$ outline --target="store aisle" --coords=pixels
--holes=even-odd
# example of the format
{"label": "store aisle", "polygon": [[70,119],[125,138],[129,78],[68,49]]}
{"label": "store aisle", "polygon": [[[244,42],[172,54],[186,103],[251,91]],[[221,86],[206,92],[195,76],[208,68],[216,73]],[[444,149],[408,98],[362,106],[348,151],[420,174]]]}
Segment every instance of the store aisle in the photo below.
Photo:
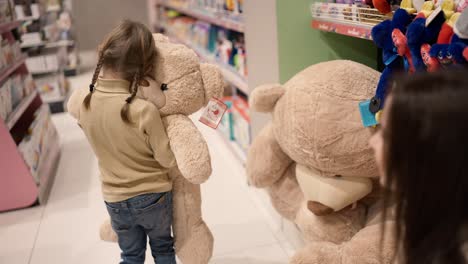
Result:
{"label": "store aisle", "polygon": [[[83,134],[73,120],[66,113],[52,117],[61,137],[62,155],[56,178],[47,204],[29,209],[0,214],[0,263],[23,264],[44,264],[83,263],[116,264],[119,259],[119,250],[116,244],[99,241],[98,232],[99,226],[107,217],[100,190],[97,162]],[[215,253],[211,263],[228,264],[274,264],[287,263],[287,255],[288,244],[282,235],[271,226],[272,221],[261,207],[246,183],[243,168],[217,132],[197,122],[209,144],[212,157],[214,173],[208,182],[202,186],[204,203],[203,208],[205,219],[215,235]],[[92,75],[88,73],[71,79],[72,87],[86,87]],[[147,263],[153,263],[148,250]]]}

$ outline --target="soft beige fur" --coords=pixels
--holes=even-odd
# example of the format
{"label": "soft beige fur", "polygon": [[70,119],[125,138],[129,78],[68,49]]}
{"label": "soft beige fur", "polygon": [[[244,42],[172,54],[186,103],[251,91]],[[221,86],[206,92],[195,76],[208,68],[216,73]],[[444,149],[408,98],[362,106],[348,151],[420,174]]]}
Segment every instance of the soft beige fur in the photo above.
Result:
{"label": "soft beige fur", "polygon": [[270,196],[273,205],[282,216],[296,223],[302,232],[307,246],[299,251],[290,261],[295,264],[335,263],[344,264],[389,263],[393,250],[390,244],[390,235],[383,245],[382,260],[380,256],[381,223],[375,220],[382,210],[376,202],[378,198],[378,190],[374,189],[372,193],[360,201],[337,212],[320,210],[328,207],[318,208],[309,206],[310,201],[306,201],[296,178],[296,163],[315,169],[321,177],[332,177],[347,176],[352,177],[377,178],[377,170],[372,151],[368,143],[373,130],[362,127],[358,106],[359,102],[372,97],[379,78],[379,73],[371,68],[354,62],[341,60],[316,64],[299,73],[285,84],[264,85],[256,88],[250,96],[250,105],[253,110],[263,112],[272,112],[273,121],[263,129],[255,139],[250,149],[247,161],[247,172],[249,183],[259,188],[266,188]]}
{"label": "soft beige fur", "polygon": [[[170,146],[176,158],[178,166],[170,171],[170,175],[173,180],[174,206],[174,218],[173,229],[175,237],[175,247],[178,258],[185,264],[205,264],[209,262],[213,252],[213,238],[212,234],[202,218],[200,184],[206,181],[211,174],[211,161],[207,145],[202,136],[188,116],[205,106],[211,98],[222,96],[223,79],[217,67],[209,64],[200,64],[199,59],[193,51],[182,45],[170,43],[166,37],[160,34],[154,34],[157,49],[156,72],[156,81],[159,85],[165,82],[168,86],[168,90],[164,92],[166,97],[166,104],[160,109],[170,142]],[[77,113],[83,99],[86,94],[86,90],[74,92],[68,104],[69,112]],[[113,231],[109,219],[102,224],[100,232],[101,238],[108,241],[117,241],[117,237]],[[137,96],[148,100],[158,105],[156,93],[148,87],[141,87]]]}

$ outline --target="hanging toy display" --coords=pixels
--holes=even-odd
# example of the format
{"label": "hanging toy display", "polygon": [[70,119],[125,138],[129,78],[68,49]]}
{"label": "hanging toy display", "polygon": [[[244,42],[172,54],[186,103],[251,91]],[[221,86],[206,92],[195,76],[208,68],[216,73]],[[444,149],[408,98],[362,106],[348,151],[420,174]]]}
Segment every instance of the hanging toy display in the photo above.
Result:
{"label": "hanging toy display", "polygon": [[[391,19],[382,22],[372,28],[372,38],[375,43],[382,50],[384,67],[374,97],[366,101],[359,103],[361,117],[364,127],[374,126],[378,124],[388,90],[392,85],[391,80],[396,72],[405,72],[409,74],[417,72],[434,72],[440,69],[468,64],[468,9],[464,8],[468,5],[468,0],[453,1],[455,0],[415,2],[408,0],[402,0],[399,8],[395,10]],[[373,0],[373,4],[381,13],[386,14],[391,12],[392,6],[391,0]]]}
{"label": "hanging toy display", "polygon": [[434,10],[428,18],[424,18],[420,17],[416,18],[408,27],[406,36],[408,40],[408,44],[411,54],[413,61],[414,66],[416,71],[426,71],[426,66],[423,61],[421,54],[421,49],[424,44],[431,44],[436,43],[438,35],[445,21],[445,17],[443,11],[439,8]]}
{"label": "hanging toy display", "polygon": [[376,125],[378,121],[375,116],[383,107],[386,93],[386,89],[389,85],[389,81],[392,74],[405,68],[405,65],[409,65],[405,56],[405,55],[409,55],[404,34],[408,25],[411,21],[411,17],[406,10],[402,9],[396,10],[392,20],[385,20],[374,27],[371,32],[372,38],[377,46],[382,49],[382,56],[385,67],[381,75],[376,91],[375,95],[372,99],[360,103],[360,111],[363,123],[367,127]]}

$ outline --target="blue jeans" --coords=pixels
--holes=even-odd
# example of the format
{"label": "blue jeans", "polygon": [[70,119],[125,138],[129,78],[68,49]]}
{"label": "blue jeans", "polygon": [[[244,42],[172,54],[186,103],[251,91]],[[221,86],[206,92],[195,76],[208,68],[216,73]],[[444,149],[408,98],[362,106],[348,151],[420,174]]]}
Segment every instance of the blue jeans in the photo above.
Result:
{"label": "blue jeans", "polygon": [[172,216],[172,192],[158,193],[146,194],[134,197],[125,201],[113,203],[105,203],[111,219],[112,226],[118,237],[118,243],[122,251],[120,264],[143,264],[145,260],[147,237],[149,237],[149,242],[154,259],[157,264],[176,264],[174,248],[174,241],[171,234]]}

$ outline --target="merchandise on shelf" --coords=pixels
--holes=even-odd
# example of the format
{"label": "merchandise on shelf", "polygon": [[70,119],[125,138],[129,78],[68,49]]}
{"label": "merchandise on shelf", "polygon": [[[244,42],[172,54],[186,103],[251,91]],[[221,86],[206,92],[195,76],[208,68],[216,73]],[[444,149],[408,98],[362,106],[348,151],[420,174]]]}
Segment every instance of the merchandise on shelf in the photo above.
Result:
{"label": "merchandise on shelf", "polygon": [[51,123],[50,111],[47,105],[43,105],[35,112],[34,116],[34,120],[28,129],[28,133],[23,139],[18,146],[19,151],[22,155],[24,160],[37,184],[39,184],[40,180],[39,170],[40,168],[40,164],[45,153],[47,153],[47,147],[50,140],[55,132],[55,129]]}
{"label": "merchandise on shelf", "polygon": [[30,3],[30,1],[15,0],[16,5],[15,6],[15,11],[16,15],[19,20],[24,20],[28,18],[31,18],[36,19],[40,17],[40,8],[39,4],[35,3]]}
{"label": "merchandise on shelf", "polygon": [[[22,41],[24,46],[37,46],[42,44],[45,42],[51,43],[63,40],[72,40],[73,38],[71,33],[72,23],[71,13],[67,10],[61,11],[61,8],[60,1],[54,1],[45,6],[37,7],[37,9],[52,10],[60,11],[61,12],[46,12],[43,14],[37,14],[37,19],[25,22],[22,27]],[[27,5],[17,5],[18,9],[22,9]],[[37,6],[40,4],[34,4],[30,6]],[[18,14],[19,17],[22,14]]]}
{"label": "merchandise on shelf", "polygon": [[239,145],[244,152],[247,152],[251,142],[250,118],[248,104],[246,100],[240,97],[236,97],[233,102],[233,112],[234,136],[235,140]]}
{"label": "merchandise on shelf", "polygon": [[27,66],[30,72],[34,74],[37,73],[54,72],[58,71],[59,67],[59,58],[57,54],[50,54],[46,55],[43,55],[32,57],[27,58],[26,63]]}
{"label": "merchandise on shelf", "polygon": [[23,33],[21,37],[21,41],[23,45],[34,45],[42,43],[42,38],[41,33],[37,32],[32,32],[28,33]]}
{"label": "merchandise on shelf", "polygon": [[12,111],[11,90],[11,86],[7,80],[0,89],[0,118],[4,120],[6,120],[8,116]]}
{"label": "merchandise on shelf", "polygon": [[237,15],[243,12],[243,4],[244,0],[167,0],[163,1],[177,7],[194,9],[201,10],[208,10],[209,12],[222,13],[228,13],[233,15]]}
{"label": "merchandise on shelf", "polygon": [[56,100],[62,98],[65,93],[66,95],[65,87],[66,87],[64,75],[61,73],[59,74],[44,76],[39,77],[41,78],[36,78],[35,83],[36,81],[37,88],[40,94],[42,99],[47,102]]}
{"label": "merchandise on shelf", "polygon": [[12,0],[0,0],[0,24],[2,23],[6,23],[15,20],[15,17],[14,4]]}
{"label": "merchandise on shelf", "polygon": [[221,133],[231,141],[235,140],[234,133],[233,110],[233,99],[230,95],[229,97],[225,97],[221,99],[227,107],[227,110],[223,117],[219,126],[218,129]]}
{"label": "merchandise on shelf", "polygon": [[365,25],[375,25],[389,18],[387,15],[381,14],[378,10],[371,7],[365,4],[357,2],[358,3],[352,3],[348,1],[338,1],[335,3],[328,3],[316,2],[312,3],[310,7],[311,13],[313,18],[327,21],[340,22],[357,23],[361,23]]}
{"label": "merchandise on shelf", "polygon": [[33,92],[35,88],[35,85],[30,74],[18,74],[11,77],[3,83],[0,89],[0,119],[6,120],[11,113],[12,113],[16,106],[18,106],[22,100]]}
{"label": "merchandise on shelf", "polygon": [[229,67],[241,77],[247,77],[247,59],[246,55],[244,35],[238,32],[229,30],[189,17],[181,15],[170,10],[161,9],[160,15],[163,28],[167,29],[169,34],[187,42],[197,49],[214,57],[221,63]]}
{"label": "merchandise on shelf", "polygon": [[16,59],[20,57],[21,53],[21,50],[18,42],[15,41],[13,42],[6,38],[3,38],[0,34],[0,71],[2,71],[10,66],[15,63]]}

